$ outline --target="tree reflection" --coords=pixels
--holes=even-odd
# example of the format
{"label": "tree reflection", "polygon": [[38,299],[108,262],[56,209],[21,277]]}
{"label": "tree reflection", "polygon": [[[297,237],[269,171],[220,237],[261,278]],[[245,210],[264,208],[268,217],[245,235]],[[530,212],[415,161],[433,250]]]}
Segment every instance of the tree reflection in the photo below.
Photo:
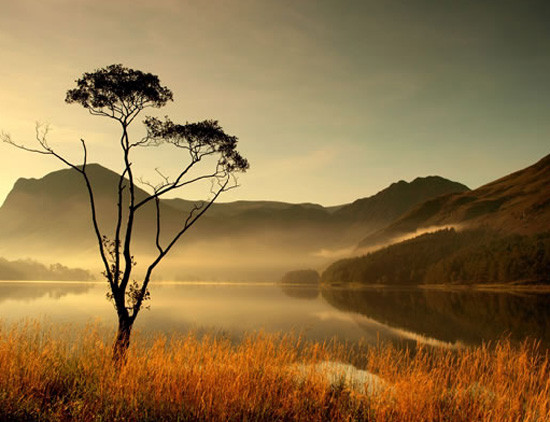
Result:
{"label": "tree reflection", "polygon": [[308,299],[312,300],[318,298],[320,293],[319,286],[315,285],[302,286],[294,285],[283,284],[279,284],[281,291],[287,296],[292,298],[301,299]]}
{"label": "tree reflection", "polygon": [[86,293],[93,287],[93,283],[86,283],[46,282],[0,282],[0,303],[9,300],[24,300],[28,301],[47,296],[56,299],[58,299],[69,294],[82,295]]}

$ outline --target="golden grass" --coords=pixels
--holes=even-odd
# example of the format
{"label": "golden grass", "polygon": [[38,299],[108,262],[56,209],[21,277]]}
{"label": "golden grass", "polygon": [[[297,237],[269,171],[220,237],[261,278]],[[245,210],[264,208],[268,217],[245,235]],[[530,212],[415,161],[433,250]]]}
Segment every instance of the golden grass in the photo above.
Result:
{"label": "golden grass", "polygon": [[[76,336],[68,326],[62,328],[33,321],[0,327],[0,420],[110,421],[215,420],[292,420],[315,421],[340,420],[407,421],[550,421],[550,356],[533,341],[514,346],[507,340],[479,347],[451,350],[420,348],[413,353],[387,345],[352,351],[342,346],[310,343],[288,336],[251,334],[238,344],[212,336],[183,335],[171,338],[160,337],[152,343],[135,338],[126,363],[118,371],[111,363],[111,345],[105,333],[94,326],[77,329]],[[384,379],[383,387],[365,394],[344,380],[331,384],[315,364],[336,360],[361,363],[362,367]]]}

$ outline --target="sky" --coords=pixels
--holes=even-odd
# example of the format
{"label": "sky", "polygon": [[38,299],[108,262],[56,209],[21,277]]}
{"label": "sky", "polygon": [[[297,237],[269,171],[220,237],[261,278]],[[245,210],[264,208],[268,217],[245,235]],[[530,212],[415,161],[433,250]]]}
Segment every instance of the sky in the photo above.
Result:
{"label": "sky", "polygon": [[[250,170],[239,178],[240,188],[226,193],[222,201],[263,199],[336,205],[371,195],[398,180],[409,181],[419,176],[438,175],[476,187],[531,164],[550,153],[550,1],[470,0],[331,0],[156,0],[2,0],[0,19],[0,128],[18,142],[33,146],[35,122],[50,124],[49,144],[75,161],[79,161],[79,138],[87,140],[91,160],[118,171],[121,167],[117,127],[107,119],[92,116],[79,106],[64,103],[65,93],[83,73],[115,63],[155,74],[174,92],[174,102],[147,114],[169,117],[176,122],[216,119],[227,132],[239,138],[239,150],[250,162]],[[19,177],[40,177],[63,166],[52,158],[28,153],[0,144],[0,203]],[[136,171],[148,176],[155,167],[169,174],[181,165],[181,157],[161,151],[145,150],[135,155]],[[194,199],[203,195],[199,188],[179,192],[177,196]],[[132,133],[139,137],[142,124],[137,122]]]}

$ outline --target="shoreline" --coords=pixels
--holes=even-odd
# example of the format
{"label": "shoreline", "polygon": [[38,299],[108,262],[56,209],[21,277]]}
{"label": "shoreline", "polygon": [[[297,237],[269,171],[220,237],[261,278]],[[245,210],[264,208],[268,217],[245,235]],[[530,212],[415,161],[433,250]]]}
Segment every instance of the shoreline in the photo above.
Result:
{"label": "shoreline", "polygon": [[550,293],[550,284],[510,284],[502,283],[480,284],[431,284],[409,285],[364,284],[358,283],[343,283],[331,285],[321,283],[319,287],[322,289],[342,288],[359,289],[363,288],[367,289],[394,290],[401,290],[406,289],[415,290],[419,289],[426,290],[459,291],[480,291],[503,292],[516,292],[539,293]]}

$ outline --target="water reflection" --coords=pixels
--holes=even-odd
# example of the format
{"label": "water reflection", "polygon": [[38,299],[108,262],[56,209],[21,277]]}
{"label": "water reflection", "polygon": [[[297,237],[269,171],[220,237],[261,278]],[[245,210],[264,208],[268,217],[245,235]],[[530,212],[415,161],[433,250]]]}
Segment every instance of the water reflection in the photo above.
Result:
{"label": "water reflection", "polygon": [[318,285],[302,286],[296,285],[282,284],[278,284],[282,292],[289,297],[300,299],[317,299],[320,293],[320,289]]}
{"label": "water reflection", "polygon": [[29,281],[20,282],[4,281],[0,281],[0,303],[9,300],[18,300],[27,301],[43,297],[48,296],[54,299],[58,299],[69,294],[76,294],[80,295],[89,292],[93,285],[92,283],[87,283],[77,282],[73,283],[69,282],[43,282],[39,281],[35,282]]}
{"label": "water reflection", "polygon": [[527,337],[539,338],[545,347],[550,347],[550,294],[476,291],[472,290],[456,291],[418,289],[397,290],[393,289],[341,289],[336,288],[322,290],[322,297],[334,307],[345,312],[357,313],[394,328],[450,343],[460,342],[470,344],[478,344],[483,341],[496,339],[508,334],[512,340],[520,341]]}
{"label": "water reflection", "polygon": [[[539,338],[545,347],[550,347],[550,294],[505,293],[501,292],[377,289],[355,289],[289,286],[264,284],[214,284],[160,283],[152,286],[151,310],[141,312],[135,328],[143,334],[183,332],[193,330],[220,333],[229,338],[238,339],[244,332],[259,331],[302,334],[307,339],[322,341],[335,338],[353,343],[362,342],[374,345],[381,340],[409,346],[420,343],[443,347],[455,347],[461,344],[477,344],[484,340],[497,339],[507,332],[513,340],[521,340],[528,336]],[[46,318],[53,322],[86,323],[97,318],[105,327],[114,328],[116,319],[113,307],[105,298],[106,283],[0,282],[0,318],[8,322],[28,318]]]}

